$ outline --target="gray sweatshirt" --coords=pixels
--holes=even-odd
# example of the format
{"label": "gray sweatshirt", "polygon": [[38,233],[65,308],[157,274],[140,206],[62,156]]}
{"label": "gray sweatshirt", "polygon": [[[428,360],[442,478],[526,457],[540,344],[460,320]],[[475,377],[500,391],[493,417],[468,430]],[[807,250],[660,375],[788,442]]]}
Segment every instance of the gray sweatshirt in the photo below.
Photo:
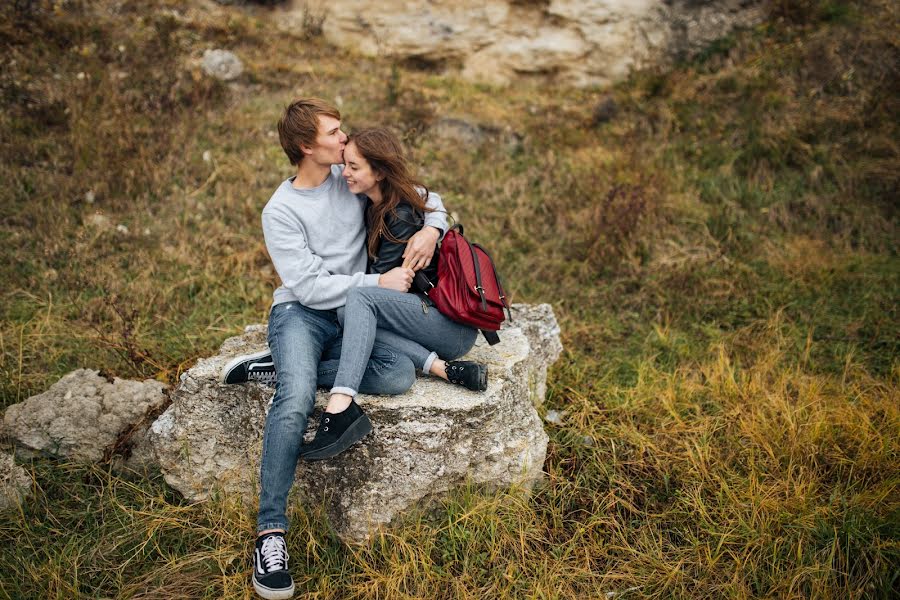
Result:
{"label": "gray sweatshirt", "polygon": [[[282,283],[274,292],[273,305],[297,300],[306,307],[323,310],[344,306],[348,289],[358,286],[377,286],[379,274],[365,274],[367,258],[365,246],[366,234],[364,220],[365,200],[350,192],[342,175],[342,165],[332,165],[330,176],[316,188],[297,190],[292,185],[294,177],[284,180],[262,210],[262,226],[267,249]],[[426,205],[436,211],[426,213],[425,224],[447,232],[447,221],[440,195],[430,193]]]}

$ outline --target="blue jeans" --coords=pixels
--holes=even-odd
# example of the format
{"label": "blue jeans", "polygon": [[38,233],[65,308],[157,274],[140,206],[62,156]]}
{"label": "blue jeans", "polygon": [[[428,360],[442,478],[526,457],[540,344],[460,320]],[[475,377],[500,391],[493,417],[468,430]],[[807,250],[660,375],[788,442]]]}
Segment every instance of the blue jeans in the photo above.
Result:
{"label": "blue jeans", "polygon": [[[265,424],[260,472],[261,481],[257,531],[269,529],[288,529],[286,510],[288,494],[294,480],[300,447],[309,416],[313,410],[317,384],[328,387],[334,384],[341,352],[341,329],[335,310],[317,310],[308,308],[296,302],[276,304],[270,312],[268,330],[268,345],[273,357],[277,374],[275,393]],[[399,394],[408,390],[415,380],[415,366],[408,356],[391,348],[379,338],[373,345],[372,354],[363,361],[363,375],[359,391],[372,394]]]}
{"label": "blue jeans", "polygon": [[471,349],[477,336],[477,329],[454,322],[439,312],[425,296],[376,287],[357,287],[349,291],[343,313],[343,338],[338,370],[331,391],[355,396],[358,391],[366,392],[362,388],[366,370],[366,361],[379,342],[388,341],[395,349],[409,358],[415,366],[427,373],[435,357],[450,360],[460,357]]}

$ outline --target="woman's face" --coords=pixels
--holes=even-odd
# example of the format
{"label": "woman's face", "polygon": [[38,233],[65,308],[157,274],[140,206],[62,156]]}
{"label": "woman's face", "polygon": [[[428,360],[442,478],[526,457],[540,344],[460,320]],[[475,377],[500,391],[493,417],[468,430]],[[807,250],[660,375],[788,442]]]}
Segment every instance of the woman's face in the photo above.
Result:
{"label": "woman's face", "polygon": [[[375,174],[367,160],[360,153],[355,143],[351,141],[346,146],[344,150],[344,156],[345,166],[343,171],[343,175],[351,192],[357,194],[365,194],[371,198],[373,195],[373,190],[377,191],[377,183],[383,178]],[[380,194],[376,194],[380,199]]]}

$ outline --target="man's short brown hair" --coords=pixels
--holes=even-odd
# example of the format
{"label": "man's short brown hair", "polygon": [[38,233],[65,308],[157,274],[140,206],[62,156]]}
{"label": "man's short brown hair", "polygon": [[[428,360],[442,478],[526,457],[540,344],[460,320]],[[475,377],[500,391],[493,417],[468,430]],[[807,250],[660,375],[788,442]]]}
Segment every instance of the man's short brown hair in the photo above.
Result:
{"label": "man's short brown hair", "polygon": [[318,119],[319,115],[329,116],[339,120],[341,118],[338,109],[324,100],[317,98],[301,98],[294,101],[285,108],[284,112],[277,125],[281,144],[292,165],[298,165],[304,156],[300,145],[310,147],[315,145],[318,129]]}

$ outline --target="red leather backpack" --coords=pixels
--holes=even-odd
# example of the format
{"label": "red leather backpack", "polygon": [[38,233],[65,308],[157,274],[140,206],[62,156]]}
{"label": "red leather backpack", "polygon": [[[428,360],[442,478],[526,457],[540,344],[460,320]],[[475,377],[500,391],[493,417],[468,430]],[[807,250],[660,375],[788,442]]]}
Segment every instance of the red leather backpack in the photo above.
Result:
{"label": "red leather backpack", "polygon": [[496,332],[507,315],[512,319],[502,282],[490,256],[482,246],[468,241],[463,234],[463,226],[457,223],[446,233],[440,247],[437,284],[425,293],[440,312],[454,321],[480,329],[489,344],[494,345],[500,341]]}

